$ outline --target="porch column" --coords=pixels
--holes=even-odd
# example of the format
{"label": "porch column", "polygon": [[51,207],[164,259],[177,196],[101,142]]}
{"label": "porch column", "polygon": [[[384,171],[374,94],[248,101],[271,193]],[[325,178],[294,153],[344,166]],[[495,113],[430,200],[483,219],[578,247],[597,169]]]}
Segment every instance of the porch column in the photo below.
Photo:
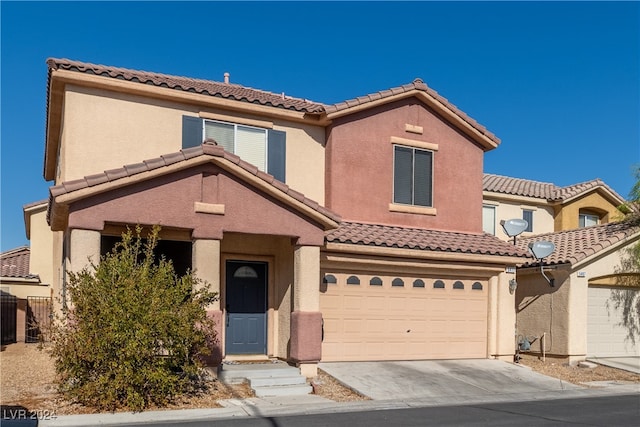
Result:
{"label": "porch column", "polygon": [[194,276],[210,285],[210,290],[217,293],[218,299],[212,303],[207,308],[207,316],[214,321],[215,325],[216,338],[213,342],[209,343],[211,354],[206,358],[205,362],[212,366],[218,366],[222,362],[223,354],[221,344],[223,322],[222,321],[222,312],[220,309],[220,240],[200,239],[195,239],[192,245],[192,268],[194,272]]}
{"label": "porch column", "polygon": [[78,273],[86,267],[93,271],[90,266],[91,262],[96,263],[100,262],[100,251],[101,235],[99,231],[80,229],[71,229],[66,233],[63,244],[65,246],[60,278],[61,282],[60,291],[60,295],[62,303],[62,307],[55,307],[59,309],[71,308],[69,298],[67,291],[67,285],[69,278],[67,272],[71,272]]}
{"label": "porch column", "polygon": [[79,229],[71,229],[68,241],[66,265],[66,271],[80,272],[84,267],[90,267],[90,262],[97,263],[100,261],[100,251],[101,235],[99,231]]}
{"label": "porch column", "polygon": [[290,358],[299,366],[302,374],[309,378],[317,376],[317,364],[321,358],[322,330],[322,315],[320,311],[319,298],[320,263],[320,248],[316,246],[297,246],[294,251],[294,275],[293,298],[293,310],[291,319]]}

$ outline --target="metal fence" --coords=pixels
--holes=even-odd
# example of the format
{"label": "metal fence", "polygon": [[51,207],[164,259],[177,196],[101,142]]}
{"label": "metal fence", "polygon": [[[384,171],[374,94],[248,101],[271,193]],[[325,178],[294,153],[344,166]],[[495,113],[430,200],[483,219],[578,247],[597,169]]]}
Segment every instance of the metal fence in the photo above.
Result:
{"label": "metal fence", "polygon": [[3,293],[0,295],[0,299],[1,343],[2,345],[17,342],[17,327],[16,323],[17,319],[17,298],[13,295]]}
{"label": "metal fence", "polygon": [[25,343],[33,343],[47,340],[47,333],[51,324],[52,310],[52,302],[50,297],[27,297],[27,301],[25,317]]}

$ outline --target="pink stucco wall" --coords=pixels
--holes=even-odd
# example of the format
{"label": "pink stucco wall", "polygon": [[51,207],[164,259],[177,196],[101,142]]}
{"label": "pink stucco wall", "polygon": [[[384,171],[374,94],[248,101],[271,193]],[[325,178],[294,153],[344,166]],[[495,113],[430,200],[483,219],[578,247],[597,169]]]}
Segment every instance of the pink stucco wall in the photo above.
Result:
{"label": "pink stucco wall", "polygon": [[[212,164],[207,164],[170,174],[84,199],[70,205],[68,227],[95,230],[102,230],[105,223],[130,224],[159,224],[164,227],[172,227],[192,230],[192,238],[222,239],[224,232],[290,236],[297,240],[297,244],[321,246],[324,241],[324,229],[285,204],[256,189],[229,173]],[[224,204],[225,215],[195,213],[194,202]]]}
{"label": "pink stucco wall", "polygon": [[[417,99],[410,98],[336,119],[329,130],[326,151],[326,206],[341,215],[343,219],[348,220],[478,233],[482,231],[482,191],[483,151],[480,147],[447,123]],[[434,151],[433,206],[438,212],[435,216],[394,212],[389,211],[393,189],[393,145],[390,141],[391,136],[438,144],[438,151]],[[423,134],[408,133],[405,129],[406,124],[423,127]]]}

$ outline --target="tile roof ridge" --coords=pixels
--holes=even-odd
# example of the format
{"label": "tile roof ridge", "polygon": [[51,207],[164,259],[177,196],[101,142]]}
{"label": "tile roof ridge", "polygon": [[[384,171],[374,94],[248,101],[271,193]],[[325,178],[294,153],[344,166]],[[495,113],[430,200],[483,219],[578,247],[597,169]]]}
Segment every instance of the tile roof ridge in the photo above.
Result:
{"label": "tile roof ridge", "polygon": [[535,180],[526,178],[522,178],[505,175],[490,173],[483,173],[484,177],[489,178],[493,177],[514,180],[529,182],[531,183],[538,184],[550,185],[559,188],[555,183],[544,181]]}
{"label": "tile roof ridge", "polygon": [[127,72],[137,74],[168,79],[182,79],[202,83],[218,85],[222,87],[231,87],[248,90],[271,96],[280,97],[284,100],[298,101],[311,104],[315,104],[324,107],[326,104],[308,99],[286,95],[285,92],[278,93],[262,89],[258,89],[248,86],[240,84],[208,79],[175,74],[169,74],[132,68],[112,66],[108,65],[72,60],[65,58],[57,58],[49,57],[46,62],[50,69],[60,69],[60,65],[88,69],[95,71],[102,70],[106,72],[112,71],[122,74]]}
{"label": "tile roof ridge", "polygon": [[4,257],[18,254],[20,252],[26,251],[30,252],[30,246],[26,245],[24,245],[11,249],[10,249],[0,253],[0,257]]}

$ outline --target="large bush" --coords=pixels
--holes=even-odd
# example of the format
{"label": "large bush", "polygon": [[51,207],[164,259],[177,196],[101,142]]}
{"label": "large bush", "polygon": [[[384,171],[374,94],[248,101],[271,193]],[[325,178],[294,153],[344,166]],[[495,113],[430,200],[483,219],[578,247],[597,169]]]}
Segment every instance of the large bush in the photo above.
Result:
{"label": "large bush", "polygon": [[159,227],[155,227],[146,240],[140,237],[140,227],[134,233],[129,230],[111,252],[101,258],[100,262],[75,273],[70,273],[67,287],[70,303],[64,317],[55,323],[52,350],[59,379],[60,390],[68,397],[84,404],[111,410],[122,407],[138,411],[152,404],[163,405],[177,395],[194,391],[199,385],[200,358],[208,353],[207,344],[215,340],[213,322],[207,318],[205,308],[218,296],[189,272],[184,277],[177,277],[171,261],[153,255],[158,238]]}

